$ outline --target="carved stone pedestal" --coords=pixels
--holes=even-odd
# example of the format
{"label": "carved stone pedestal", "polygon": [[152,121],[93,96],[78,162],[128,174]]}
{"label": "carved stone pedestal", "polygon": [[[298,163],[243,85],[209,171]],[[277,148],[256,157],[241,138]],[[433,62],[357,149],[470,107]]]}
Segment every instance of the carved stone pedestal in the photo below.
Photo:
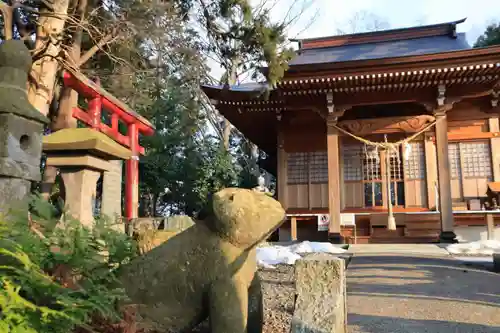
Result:
{"label": "carved stone pedestal", "polygon": [[96,196],[96,190],[97,182],[102,173],[96,170],[81,168],[61,168],[61,178],[63,179],[65,190],[65,205],[69,214],[76,218],[84,225],[91,226],[94,220],[93,207],[94,200]]}
{"label": "carved stone pedestal", "polygon": [[44,149],[47,154],[47,165],[58,167],[64,184],[65,194],[65,206],[67,213],[88,227],[92,226],[94,219],[93,209],[96,196],[97,182],[102,174],[117,169],[110,160],[127,159],[131,156],[130,151],[112,140],[104,134],[90,129],[63,129],[44,138]]}

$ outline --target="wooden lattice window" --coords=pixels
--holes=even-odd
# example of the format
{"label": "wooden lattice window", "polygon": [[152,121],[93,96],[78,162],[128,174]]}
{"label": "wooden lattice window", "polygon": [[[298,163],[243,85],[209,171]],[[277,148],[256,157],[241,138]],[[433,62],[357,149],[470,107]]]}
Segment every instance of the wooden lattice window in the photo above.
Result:
{"label": "wooden lattice window", "polygon": [[449,143],[448,148],[449,163],[450,171],[450,175],[451,179],[457,179],[461,177],[460,151],[460,148],[459,143]]}
{"label": "wooden lattice window", "polygon": [[363,155],[362,145],[357,145],[352,144],[348,145],[343,145],[342,148],[343,161],[343,165],[344,181],[359,181],[363,180],[363,169],[362,165]]}
{"label": "wooden lattice window", "polygon": [[288,184],[304,184],[308,183],[308,153],[304,152],[299,152],[295,153],[288,153],[287,163],[288,179]]}
{"label": "wooden lattice window", "polygon": [[317,152],[311,152],[309,156],[310,170],[310,181],[313,183],[328,183],[328,166],[327,151],[319,151]]}
{"label": "wooden lattice window", "polygon": [[390,181],[391,181],[390,186],[390,194],[392,205],[404,206],[405,202],[404,189],[404,175],[402,159],[402,150],[400,146],[395,150],[391,150],[386,153],[389,155]]}
{"label": "wooden lattice window", "polygon": [[405,166],[407,174],[407,179],[411,180],[424,179],[425,177],[425,157],[424,146],[423,142],[410,142],[406,148],[405,155]]}
{"label": "wooden lattice window", "polygon": [[491,154],[490,145],[488,142],[464,142],[460,144],[460,150],[461,156],[463,160],[463,176],[467,178],[492,178],[491,158]]}
{"label": "wooden lattice window", "polygon": [[380,152],[372,146],[365,146],[363,153],[363,180],[367,181],[378,180],[382,179],[381,173]]}

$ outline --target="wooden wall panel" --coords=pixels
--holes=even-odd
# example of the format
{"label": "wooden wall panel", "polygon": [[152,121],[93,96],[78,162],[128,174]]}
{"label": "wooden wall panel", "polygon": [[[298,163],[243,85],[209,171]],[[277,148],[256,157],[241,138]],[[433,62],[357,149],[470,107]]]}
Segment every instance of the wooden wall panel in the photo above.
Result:
{"label": "wooden wall panel", "polygon": [[487,189],[487,185],[489,181],[488,179],[482,178],[467,178],[465,177],[463,181],[463,194],[464,198],[470,198],[485,197],[486,195]]}
{"label": "wooden wall panel", "polygon": [[310,197],[311,208],[315,209],[318,208],[328,208],[328,185],[327,183],[323,183],[319,184],[312,183],[310,186],[310,190],[311,198]]}
{"label": "wooden wall panel", "polygon": [[345,208],[360,208],[364,207],[364,187],[363,183],[357,182],[346,182],[343,186],[344,199],[345,203]]}
{"label": "wooden wall panel", "polygon": [[463,201],[462,190],[462,185],[461,178],[456,178],[458,179],[451,179],[451,193],[452,199],[454,202]]}
{"label": "wooden wall panel", "polygon": [[327,151],[326,139],[327,137],[326,125],[323,119],[320,118],[317,114],[312,111],[304,111],[300,112],[295,112],[289,122],[283,125],[284,145],[286,152],[292,152]]}
{"label": "wooden wall panel", "polygon": [[427,192],[427,188],[425,179],[419,179],[415,180],[405,180],[405,207],[428,207]]}
{"label": "wooden wall panel", "polygon": [[287,185],[287,208],[299,208],[308,209],[309,207],[308,188],[308,184],[299,184],[295,185]]}
{"label": "wooden wall panel", "polygon": [[436,195],[437,173],[437,164],[436,149],[435,145],[433,141],[429,139],[427,134],[424,142],[425,160],[426,175],[427,201],[427,208],[432,209],[436,209]]}

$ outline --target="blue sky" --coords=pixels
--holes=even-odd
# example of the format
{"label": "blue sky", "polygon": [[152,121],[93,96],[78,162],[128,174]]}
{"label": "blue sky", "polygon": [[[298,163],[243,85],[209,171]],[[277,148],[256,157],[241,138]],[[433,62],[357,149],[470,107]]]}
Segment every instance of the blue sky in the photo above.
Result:
{"label": "blue sky", "polygon": [[[299,33],[299,37],[305,38],[310,37],[318,37],[336,34],[337,29],[348,30],[348,22],[356,13],[363,12],[370,13],[388,22],[391,28],[396,28],[447,22],[467,18],[465,22],[459,25],[458,31],[467,33],[469,43],[473,43],[489,23],[500,21],[500,4],[498,0],[415,0],[411,1],[405,0],[342,0],[312,0],[308,10],[303,16],[290,30],[291,36]],[[279,0],[284,5],[272,10],[276,20],[283,16],[284,9],[294,2],[293,0]],[[306,27],[315,13],[317,14],[314,20],[304,32],[298,33]],[[296,11],[300,5],[295,4]]]}
{"label": "blue sky", "polygon": [[[387,23],[389,28],[396,28],[441,23],[459,20],[463,18],[468,19],[458,26],[458,31],[466,33],[469,44],[473,44],[479,35],[483,33],[486,27],[493,22],[500,22],[500,0],[366,0],[267,0],[267,4],[272,6],[272,18],[278,21],[288,14],[292,16],[306,6],[307,8],[300,17],[290,28],[288,32],[288,38],[309,38],[336,35],[340,29],[348,33],[351,28],[349,21],[358,14],[363,14],[367,17],[375,17]],[[213,77],[220,77],[223,71],[214,64],[209,62],[212,68],[211,73]],[[264,0],[251,0],[252,4],[257,4]]]}

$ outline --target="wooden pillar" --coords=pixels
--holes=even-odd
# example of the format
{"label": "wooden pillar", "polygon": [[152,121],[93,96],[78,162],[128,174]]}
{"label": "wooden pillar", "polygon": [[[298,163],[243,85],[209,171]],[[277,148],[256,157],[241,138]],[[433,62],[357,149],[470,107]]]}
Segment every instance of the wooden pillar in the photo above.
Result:
{"label": "wooden pillar", "polygon": [[292,241],[296,241],[297,239],[297,219],[294,215],[291,219],[291,239]]}
{"label": "wooden pillar", "polygon": [[128,224],[133,219],[138,218],[138,210],[139,192],[138,187],[139,169],[138,171],[139,163],[139,145],[138,138],[139,134],[137,124],[133,123],[128,125],[128,135],[131,145],[132,157],[126,161],[126,166],[125,201],[125,214]]}
{"label": "wooden pillar", "polygon": [[[493,176],[493,181],[497,182],[500,181],[500,137],[495,137],[490,139],[491,156]],[[489,132],[500,132],[499,117],[489,118]]]}
{"label": "wooden pillar", "polygon": [[495,238],[495,230],[494,217],[492,213],[486,213],[487,235],[487,239],[490,240],[494,240]]}
{"label": "wooden pillar", "polygon": [[342,243],[343,241],[341,234],[340,215],[341,207],[340,192],[341,194],[340,185],[340,162],[339,139],[339,135],[338,131],[334,126],[336,123],[336,119],[327,121],[327,148],[328,170],[328,186],[329,208],[329,215],[330,219],[329,226],[329,239],[335,243]]}
{"label": "wooden pillar", "polygon": [[[99,95],[90,100],[88,103],[88,113],[90,116],[91,123],[90,126],[95,129],[100,130],[101,121],[102,103],[101,96]],[[100,86],[100,80],[97,78],[95,81],[96,85]]]}
{"label": "wooden pillar", "polygon": [[284,137],[283,130],[279,123],[278,128],[278,136],[277,159],[277,175],[278,199],[282,206],[286,210],[288,206],[287,199],[288,195],[287,180],[287,154],[284,148]]}
{"label": "wooden pillar", "polygon": [[454,223],[452,202],[450,170],[448,152],[448,135],[446,111],[440,111],[435,112],[437,124],[436,122],[436,142],[437,164],[438,173],[439,195],[439,208],[441,220],[441,230],[440,241],[447,243],[456,242],[456,236],[454,232]]}

